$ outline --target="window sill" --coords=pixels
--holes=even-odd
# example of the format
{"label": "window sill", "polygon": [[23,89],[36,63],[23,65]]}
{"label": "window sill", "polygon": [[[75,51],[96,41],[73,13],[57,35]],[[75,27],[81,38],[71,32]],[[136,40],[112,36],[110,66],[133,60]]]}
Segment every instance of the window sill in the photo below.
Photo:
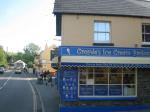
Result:
{"label": "window sill", "polygon": [[142,47],[150,47],[150,42],[143,42],[141,46]]}
{"label": "window sill", "polygon": [[79,97],[79,100],[108,100],[106,101],[111,100],[136,100],[138,98],[136,96],[130,97],[132,96],[128,97]]}
{"label": "window sill", "polygon": [[114,46],[114,43],[93,43],[93,46]]}

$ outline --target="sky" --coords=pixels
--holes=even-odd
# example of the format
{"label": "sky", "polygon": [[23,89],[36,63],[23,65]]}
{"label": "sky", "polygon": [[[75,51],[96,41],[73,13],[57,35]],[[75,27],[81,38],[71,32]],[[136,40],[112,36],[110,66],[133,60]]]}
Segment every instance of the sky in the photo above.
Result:
{"label": "sky", "polygon": [[44,49],[46,42],[49,46],[53,44],[60,45],[58,41],[56,39],[60,38],[61,37],[56,37],[55,26],[55,17],[53,13],[54,0],[0,0],[0,46],[1,44],[6,52],[6,50],[9,52],[22,52],[24,47],[30,43],[34,43],[40,47],[42,49]]}

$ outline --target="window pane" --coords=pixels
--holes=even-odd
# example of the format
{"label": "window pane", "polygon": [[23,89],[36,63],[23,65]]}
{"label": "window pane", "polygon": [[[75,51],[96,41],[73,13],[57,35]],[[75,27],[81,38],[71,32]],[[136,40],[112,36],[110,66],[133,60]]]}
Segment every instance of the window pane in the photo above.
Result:
{"label": "window pane", "polygon": [[122,94],[122,85],[110,85],[109,88],[109,95],[112,96],[121,96]]}
{"label": "window pane", "polygon": [[109,33],[105,33],[105,41],[109,41],[110,40],[110,36]]}
{"label": "window pane", "polygon": [[145,34],[145,42],[150,42],[150,34]]}
{"label": "window pane", "polygon": [[122,73],[122,69],[120,68],[112,68],[111,70],[110,68],[110,73]]}
{"label": "window pane", "polygon": [[98,34],[96,33],[94,33],[94,42],[98,41]]}
{"label": "window pane", "polygon": [[80,89],[79,93],[82,97],[82,95],[85,96],[93,96],[93,86],[91,85],[80,85]]}
{"label": "window pane", "polygon": [[142,42],[145,42],[145,34],[142,34]]}
{"label": "window pane", "polygon": [[[100,33],[98,34],[98,39],[99,41],[108,41],[106,40],[106,33]],[[108,35],[107,36],[108,36]],[[108,38],[108,37],[107,37]]]}
{"label": "window pane", "polygon": [[150,33],[150,25],[145,25],[145,33]]}
{"label": "window pane", "polygon": [[122,74],[110,74],[110,78],[109,83],[112,84],[122,84]]}
{"label": "window pane", "polygon": [[88,79],[93,79],[93,68],[88,68]]}
{"label": "window pane", "polygon": [[126,96],[135,96],[136,93],[135,90],[136,92],[135,85],[124,85],[123,90],[123,95]]}
{"label": "window pane", "polygon": [[110,32],[110,23],[106,22],[95,22],[94,25],[94,31],[105,32]]}
{"label": "window pane", "polygon": [[98,74],[99,73],[95,74],[95,84],[108,84],[108,74],[102,74],[100,73]]}
{"label": "window pane", "polygon": [[144,25],[142,25],[142,33],[144,33]]}
{"label": "window pane", "polygon": [[107,96],[108,94],[108,85],[96,85],[95,88],[95,95],[98,96]]}
{"label": "window pane", "polygon": [[95,84],[108,84],[108,68],[96,68],[94,69],[95,71]]}
{"label": "window pane", "polygon": [[135,74],[124,74],[123,77],[123,84],[135,84]]}
{"label": "window pane", "polygon": [[135,68],[124,68],[123,71],[125,73],[131,73],[135,74]]}
{"label": "window pane", "polygon": [[86,76],[87,74],[86,69],[82,68],[84,69],[80,69],[80,78],[79,81],[80,79],[80,84],[86,84]]}
{"label": "window pane", "polygon": [[93,68],[88,68],[88,73],[87,84],[89,85],[93,85],[94,83],[94,79],[93,75],[94,77],[93,72]]}
{"label": "window pane", "polygon": [[110,32],[110,23],[105,23],[106,27],[106,32]]}
{"label": "window pane", "polygon": [[95,68],[95,73],[108,74],[108,68]]}
{"label": "window pane", "polygon": [[95,22],[94,25],[94,31],[99,31],[98,29],[98,25],[99,26],[97,22]]}
{"label": "window pane", "polygon": [[105,42],[103,41],[107,42],[105,41],[110,41],[110,34],[108,33],[95,33],[94,36],[94,42]]}
{"label": "window pane", "polygon": [[106,23],[99,23],[99,31],[102,32],[106,32]]}

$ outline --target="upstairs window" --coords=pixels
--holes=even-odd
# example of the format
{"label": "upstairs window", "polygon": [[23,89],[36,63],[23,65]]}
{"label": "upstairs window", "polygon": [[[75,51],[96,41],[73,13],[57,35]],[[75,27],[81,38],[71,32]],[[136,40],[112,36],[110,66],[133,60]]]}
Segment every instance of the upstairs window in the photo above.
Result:
{"label": "upstairs window", "polygon": [[94,43],[109,43],[110,41],[110,23],[108,22],[95,21],[94,24]]}
{"label": "upstairs window", "polygon": [[150,43],[150,24],[143,24],[142,27],[142,42],[145,43]]}

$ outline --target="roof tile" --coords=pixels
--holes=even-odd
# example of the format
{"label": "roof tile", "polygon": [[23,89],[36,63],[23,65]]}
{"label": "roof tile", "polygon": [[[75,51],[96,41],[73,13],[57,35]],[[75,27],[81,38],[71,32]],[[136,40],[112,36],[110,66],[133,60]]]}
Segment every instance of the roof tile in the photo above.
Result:
{"label": "roof tile", "polygon": [[92,14],[109,15],[114,15],[131,16],[146,17],[150,17],[150,2],[146,2],[143,0],[55,0],[54,11],[54,13],[63,13],[82,14]]}

